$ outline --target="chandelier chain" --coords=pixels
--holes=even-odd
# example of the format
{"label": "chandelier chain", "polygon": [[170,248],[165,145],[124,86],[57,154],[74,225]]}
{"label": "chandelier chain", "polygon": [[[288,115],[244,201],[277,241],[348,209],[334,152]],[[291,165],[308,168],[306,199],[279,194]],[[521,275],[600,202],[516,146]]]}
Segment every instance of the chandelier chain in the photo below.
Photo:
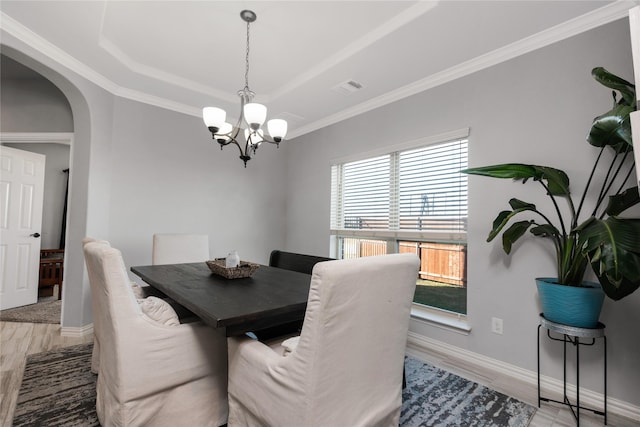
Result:
{"label": "chandelier chain", "polygon": [[246,41],[246,55],[245,60],[246,64],[245,73],[245,88],[248,92],[249,88],[248,78],[249,72],[249,61],[250,45],[249,40],[250,42],[250,22],[247,22]]}

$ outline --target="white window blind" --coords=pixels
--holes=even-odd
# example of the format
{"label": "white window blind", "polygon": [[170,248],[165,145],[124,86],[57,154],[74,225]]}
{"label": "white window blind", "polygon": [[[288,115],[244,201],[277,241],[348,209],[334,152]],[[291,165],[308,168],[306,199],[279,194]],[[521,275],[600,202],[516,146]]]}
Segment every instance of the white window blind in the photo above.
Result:
{"label": "white window blind", "polygon": [[466,231],[467,205],[467,177],[459,171],[467,167],[467,140],[457,140],[399,153],[399,168],[400,172],[399,183],[399,228],[408,230],[447,231]]}
{"label": "white window blind", "polygon": [[350,229],[389,229],[389,195],[390,191],[389,184],[390,180],[389,171],[389,155],[378,157],[361,161],[353,162],[343,165],[342,177],[343,181],[342,186],[343,197],[342,201],[343,227]]}
{"label": "white window blind", "polygon": [[344,230],[396,230],[438,232],[466,232],[467,216],[467,178],[458,171],[467,167],[467,139],[458,139],[414,149],[403,150],[363,160],[332,165],[332,187],[331,226],[333,231]]}

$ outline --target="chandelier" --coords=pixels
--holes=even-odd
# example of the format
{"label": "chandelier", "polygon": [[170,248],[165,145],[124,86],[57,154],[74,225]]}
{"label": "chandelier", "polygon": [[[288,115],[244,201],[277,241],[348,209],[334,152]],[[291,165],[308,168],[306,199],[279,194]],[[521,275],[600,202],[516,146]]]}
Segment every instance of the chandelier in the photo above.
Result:
{"label": "chandelier", "polygon": [[[204,107],[203,112],[203,120],[211,133],[214,140],[220,144],[221,151],[226,145],[235,144],[240,152],[240,159],[244,161],[245,168],[248,161],[264,141],[278,145],[283,140],[287,130],[287,121],[280,119],[268,120],[267,127],[271,140],[265,135],[262,126],[266,120],[267,110],[266,106],[252,102],[255,93],[250,90],[248,81],[249,69],[249,57],[250,47],[249,43],[250,23],[255,21],[257,16],[253,11],[243,10],[240,14],[241,19],[247,23],[246,40],[245,71],[245,87],[237,92],[240,99],[240,115],[237,122],[234,126],[226,121],[226,111],[216,107]],[[244,137],[244,145],[241,138]]]}

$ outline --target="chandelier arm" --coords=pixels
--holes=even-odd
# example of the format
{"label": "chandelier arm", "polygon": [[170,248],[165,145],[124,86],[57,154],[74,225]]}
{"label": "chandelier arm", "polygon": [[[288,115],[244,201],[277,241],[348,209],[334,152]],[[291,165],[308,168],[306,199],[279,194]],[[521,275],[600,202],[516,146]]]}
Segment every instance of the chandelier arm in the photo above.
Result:
{"label": "chandelier arm", "polygon": [[245,151],[244,153],[241,146],[237,141],[238,140],[233,139],[228,143],[231,143],[237,146],[239,150],[241,158],[245,155]]}
{"label": "chandelier arm", "polygon": [[229,133],[231,138],[235,140],[237,140],[237,138],[239,134],[241,129],[240,125],[242,120],[242,116],[237,122],[232,131],[230,132]]}
{"label": "chandelier arm", "polygon": [[[238,127],[234,127],[230,132],[226,133],[215,133],[212,135],[214,140],[220,144],[221,146],[225,146],[230,144],[233,143],[237,144],[237,139],[239,132],[240,128]],[[216,136],[223,136],[228,138],[227,140],[221,139],[216,138]]]}
{"label": "chandelier arm", "polygon": [[277,141],[268,139],[265,137],[263,137],[263,141],[266,142],[277,145],[279,149],[279,143],[283,141]]}

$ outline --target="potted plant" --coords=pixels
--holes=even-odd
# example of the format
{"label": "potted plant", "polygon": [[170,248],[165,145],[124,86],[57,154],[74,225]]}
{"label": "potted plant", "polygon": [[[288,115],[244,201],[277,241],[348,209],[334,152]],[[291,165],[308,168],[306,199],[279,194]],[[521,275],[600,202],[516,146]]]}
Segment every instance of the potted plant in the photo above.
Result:
{"label": "potted plant", "polygon": [[[571,195],[569,178],[564,171],[547,166],[513,163],[465,169],[463,173],[499,178],[510,178],[523,183],[536,182],[545,190],[555,211],[552,217],[533,204],[513,197],[509,202],[510,210],[501,211],[495,219],[487,241],[491,241],[501,233],[504,252],[509,254],[514,243],[528,231],[537,237],[548,239],[554,244],[558,277],[549,279],[537,278],[538,289],[544,315],[550,320],[581,327],[596,327],[604,294],[616,301],[634,292],[640,285],[640,219],[625,217],[624,212],[640,202],[637,183],[629,184],[634,168],[630,113],[636,109],[636,97],[634,85],[610,73],[600,66],[592,70],[593,77],[601,84],[613,90],[613,109],[594,119],[587,140],[591,145],[600,149],[582,194],[576,203]],[[579,298],[573,295],[575,291],[587,294],[592,308],[598,312],[588,316],[587,309],[581,306],[570,308]],[[584,277],[589,264],[600,283],[585,282]],[[591,186],[600,187],[594,202],[589,204],[587,194]],[[550,286],[560,293],[555,296],[547,296],[546,291]],[[563,212],[560,208],[558,199],[564,199],[568,206]],[[610,162],[606,161],[605,151],[612,152]],[[600,166],[605,166],[604,175],[597,174]],[[560,286],[551,286],[546,282],[552,282]],[[560,308],[560,314],[550,312]]]}

